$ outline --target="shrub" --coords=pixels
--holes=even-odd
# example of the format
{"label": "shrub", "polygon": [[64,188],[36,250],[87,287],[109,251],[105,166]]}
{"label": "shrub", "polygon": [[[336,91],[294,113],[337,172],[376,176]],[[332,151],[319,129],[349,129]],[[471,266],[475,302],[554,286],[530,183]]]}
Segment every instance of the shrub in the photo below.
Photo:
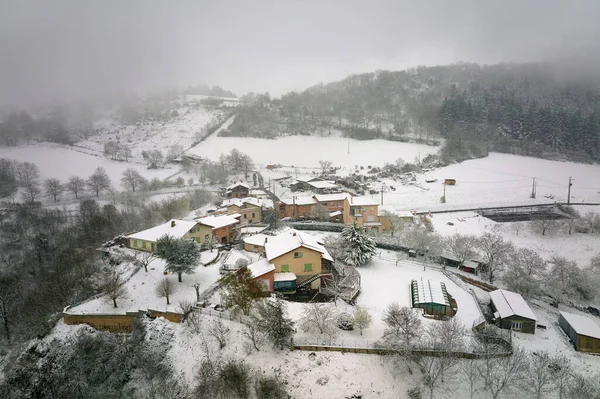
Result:
{"label": "shrub", "polygon": [[341,313],[340,313],[337,320],[337,324],[340,329],[348,331],[352,331],[354,328],[354,319],[353,315],[347,312],[343,312]]}

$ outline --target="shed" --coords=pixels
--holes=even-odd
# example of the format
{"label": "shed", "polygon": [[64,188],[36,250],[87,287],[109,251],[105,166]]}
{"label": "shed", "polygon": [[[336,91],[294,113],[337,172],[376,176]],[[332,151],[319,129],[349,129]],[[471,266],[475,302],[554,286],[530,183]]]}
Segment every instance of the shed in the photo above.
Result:
{"label": "shed", "polygon": [[427,314],[434,315],[441,315],[452,316],[452,309],[445,284],[442,282],[420,279],[422,280],[412,280],[411,285],[412,307],[423,309]]}
{"label": "shed", "polygon": [[499,289],[489,293],[491,301],[491,306],[498,324],[502,329],[509,329],[526,333],[535,334],[535,331],[537,319],[534,314],[520,294],[505,290]]}
{"label": "shed", "polygon": [[575,314],[560,311],[559,320],[559,325],[562,329],[569,337],[577,351],[595,353],[600,353],[600,327],[592,318]]}
{"label": "shed", "polygon": [[477,275],[479,270],[480,265],[478,262],[471,260],[467,260],[462,264],[461,269],[467,272],[472,273]]}

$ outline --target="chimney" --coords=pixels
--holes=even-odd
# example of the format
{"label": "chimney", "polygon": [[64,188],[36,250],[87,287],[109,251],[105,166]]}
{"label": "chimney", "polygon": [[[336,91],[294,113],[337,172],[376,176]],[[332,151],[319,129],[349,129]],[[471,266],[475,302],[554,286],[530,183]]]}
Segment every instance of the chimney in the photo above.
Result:
{"label": "chimney", "polygon": [[265,237],[264,243],[266,244],[268,240],[268,237]]}
{"label": "chimney", "polygon": [[171,222],[171,226],[172,228],[175,227],[176,223],[175,220],[172,220]]}
{"label": "chimney", "polygon": [[293,236],[295,237],[296,236],[296,232],[293,232]]}

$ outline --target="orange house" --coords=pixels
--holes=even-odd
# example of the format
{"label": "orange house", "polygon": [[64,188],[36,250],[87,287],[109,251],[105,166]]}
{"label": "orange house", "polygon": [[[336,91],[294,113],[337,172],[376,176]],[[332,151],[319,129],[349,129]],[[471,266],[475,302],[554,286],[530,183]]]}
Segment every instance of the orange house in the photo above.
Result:
{"label": "orange house", "polygon": [[278,211],[281,218],[288,217],[296,219],[297,218],[303,218],[308,219],[311,215],[312,207],[318,204],[318,202],[314,197],[310,196],[295,196],[291,199],[282,200],[278,204]]}
{"label": "orange house", "polygon": [[344,224],[353,224],[355,223],[363,227],[367,230],[383,231],[384,225],[381,223],[378,209],[379,205],[379,200],[365,196],[359,197],[350,197],[345,200],[343,212],[343,220]]}
{"label": "orange house", "polygon": [[274,287],[275,265],[270,262],[265,258],[262,259],[247,266],[250,271],[251,271],[253,279],[257,281],[262,284],[264,290],[268,292],[273,292]]}
{"label": "orange house", "polygon": [[237,231],[237,226],[240,222],[240,215],[238,214],[229,215],[209,216],[201,218],[195,219],[201,225],[210,227],[212,231],[212,235],[216,238],[217,242],[223,244],[232,242]]}

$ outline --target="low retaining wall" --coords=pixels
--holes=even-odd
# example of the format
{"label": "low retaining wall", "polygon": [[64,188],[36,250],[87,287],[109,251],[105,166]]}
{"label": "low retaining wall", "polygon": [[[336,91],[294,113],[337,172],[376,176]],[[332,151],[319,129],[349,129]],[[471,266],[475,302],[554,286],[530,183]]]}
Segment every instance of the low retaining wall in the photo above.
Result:
{"label": "low retaining wall", "polygon": [[64,323],[68,325],[87,324],[98,330],[116,333],[131,333],[133,329],[133,325],[136,318],[139,314],[145,314],[152,318],[163,317],[168,320],[175,323],[181,323],[183,316],[175,312],[170,312],[148,309],[147,311],[141,310],[137,312],[127,312],[123,314],[72,314],[67,312],[63,312],[63,317]]}

